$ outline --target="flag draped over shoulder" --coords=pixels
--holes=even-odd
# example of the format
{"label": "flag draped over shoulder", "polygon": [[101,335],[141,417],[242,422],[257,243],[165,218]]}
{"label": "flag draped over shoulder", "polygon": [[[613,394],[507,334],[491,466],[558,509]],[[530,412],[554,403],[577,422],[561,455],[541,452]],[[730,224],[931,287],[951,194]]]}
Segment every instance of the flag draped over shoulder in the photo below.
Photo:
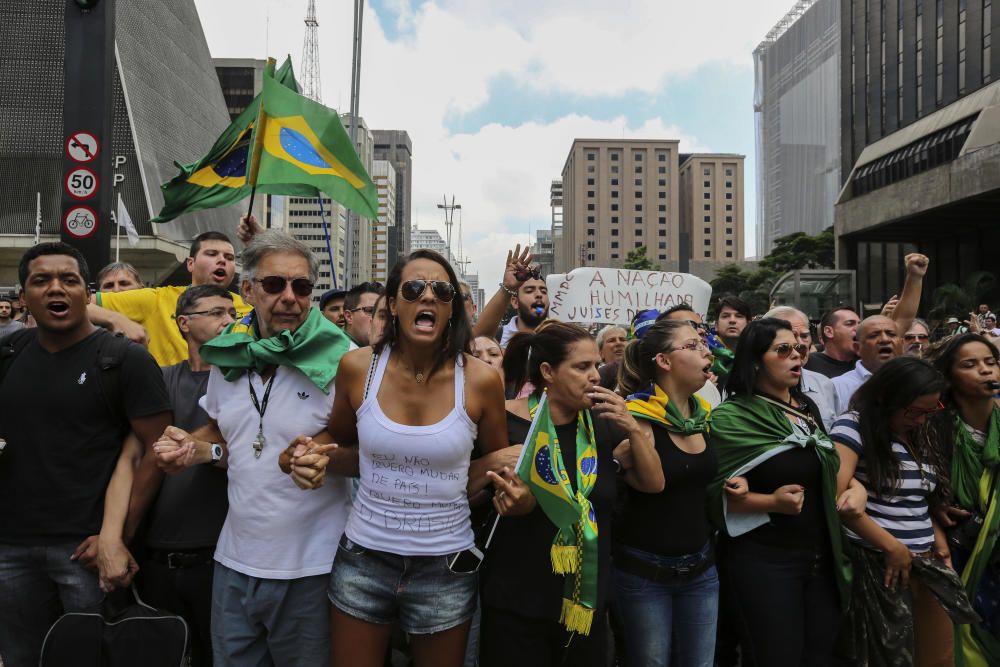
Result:
{"label": "flag draped over shoulder", "polygon": [[375,219],[379,213],[377,191],[355,149],[336,112],[281,85],[279,81],[265,75],[262,94],[264,109],[263,132],[259,140],[262,144],[256,176],[257,189],[262,192],[287,195],[289,186],[311,186],[317,191],[321,191],[363,217]]}
{"label": "flag draped over shoulder", "polygon": [[[184,214],[206,209],[230,206],[250,195],[252,187],[249,177],[250,156],[254,141],[254,128],[259,115],[261,100],[259,95],[250,104],[227,128],[204,157],[197,161],[186,165],[174,163],[181,171],[176,177],[161,186],[164,197],[164,205],[159,213],[151,222],[164,223]],[[274,73],[274,81],[293,94],[298,90],[291,63],[290,58]],[[301,194],[308,195],[310,190],[304,190]]]}

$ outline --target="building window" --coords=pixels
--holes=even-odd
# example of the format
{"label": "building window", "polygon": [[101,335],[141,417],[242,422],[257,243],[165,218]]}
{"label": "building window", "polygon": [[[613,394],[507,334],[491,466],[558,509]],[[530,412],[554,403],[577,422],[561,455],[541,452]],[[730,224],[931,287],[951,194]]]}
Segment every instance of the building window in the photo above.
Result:
{"label": "building window", "polygon": [[662,241],[660,242],[658,242],[658,249],[666,249],[666,242]]}
{"label": "building window", "polygon": [[666,192],[664,191],[659,191],[658,194],[658,199],[666,199]]}
{"label": "building window", "polygon": [[709,258],[711,257],[711,251],[707,250],[705,251],[704,252],[704,257]]}
{"label": "building window", "polygon": [[595,230],[593,229],[587,229],[587,236],[595,236]]}
{"label": "building window", "polygon": [[611,198],[618,198],[619,196],[619,191],[615,190],[616,191],[611,191]]}
{"label": "building window", "polygon": [[733,170],[731,167],[725,169],[725,175],[728,176],[732,176],[733,174]]}
{"label": "building window", "polygon": [[666,205],[664,204],[659,204],[658,207],[658,211],[661,212],[665,212],[666,210]]}
{"label": "building window", "polygon": [[710,223],[711,221],[711,217],[710,215],[706,215],[705,217],[704,215],[704,220],[702,220],[706,223]]}
{"label": "building window", "polygon": [[640,178],[636,178],[634,182],[634,185],[637,187],[641,187],[642,185],[642,179]]}
{"label": "building window", "polygon": [[595,169],[594,165],[588,165],[587,168],[587,173],[595,173]]}
{"label": "building window", "polygon": [[725,193],[725,199],[730,200],[734,199],[733,198],[733,193],[729,192]]}
{"label": "building window", "polygon": [[619,235],[619,231],[616,227],[616,229],[611,229],[611,236],[617,236]]}
{"label": "building window", "polygon": [[643,170],[642,166],[637,165],[634,170],[636,174],[639,174],[643,172]]}
{"label": "building window", "polygon": [[939,106],[943,99],[943,36],[944,14],[944,0],[936,0],[936,95],[936,100]]}
{"label": "building window", "polygon": [[618,248],[619,246],[619,242],[617,241],[613,241],[610,243],[610,247],[613,248]]}
{"label": "building window", "polygon": [[726,257],[728,258],[732,258],[733,256],[733,252],[731,251],[727,251],[726,253]]}
{"label": "building window", "polygon": [[658,224],[666,224],[666,217],[659,217],[658,220]]}
{"label": "building window", "polygon": [[633,161],[634,161],[638,162],[643,160],[643,153],[641,152],[634,152],[633,155]]}
{"label": "building window", "polygon": [[725,183],[725,187],[728,188],[732,188],[733,186],[733,185],[732,181],[726,181]]}
{"label": "building window", "polygon": [[596,222],[596,220],[595,216],[587,216],[587,223],[592,224]]}
{"label": "building window", "polygon": [[984,85],[991,82],[991,43],[992,21],[992,4],[991,0],[983,0],[983,17],[982,21],[983,31],[982,68]]}
{"label": "building window", "polygon": [[596,154],[594,153],[587,153],[587,160],[590,161],[594,161],[596,158]]}
{"label": "building window", "polygon": [[587,181],[587,185],[589,186],[593,186],[595,183],[595,179],[593,178],[588,178]]}
{"label": "building window", "polygon": [[733,243],[732,239],[726,239],[726,245],[728,246],[732,246],[733,244]]}
{"label": "building window", "polygon": [[641,191],[635,191],[634,194],[634,198],[639,199],[641,199],[643,196],[643,192]]}
{"label": "building window", "polygon": [[595,261],[595,254],[593,253],[588,253],[587,257],[588,261]]}
{"label": "building window", "polygon": [[587,206],[587,210],[590,211],[595,211],[596,209],[596,207],[594,203],[588,203]]}
{"label": "building window", "polygon": [[711,174],[711,168],[707,166],[703,168],[703,175],[706,176],[710,176]]}
{"label": "building window", "polygon": [[610,168],[610,173],[616,174],[619,173],[619,166],[617,165],[612,165]]}
{"label": "building window", "polygon": [[703,210],[707,211],[711,211],[711,204],[704,204],[703,209]]}
{"label": "building window", "polygon": [[619,254],[617,253],[612,253],[611,256],[612,259],[617,259],[619,258]]}
{"label": "building window", "polygon": [[643,242],[639,241],[634,242],[634,246],[635,248],[639,248],[643,246],[644,245]]}
{"label": "building window", "polygon": [[659,162],[665,162],[666,160],[666,153],[660,152],[657,153],[657,158]]}
{"label": "building window", "polygon": [[711,198],[711,193],[707,192],[703,193],[703,199],[707,199],[706,200]]}
{"label": "building window", "polygon": [[662,166],[658,167],[658,173],[661,174],[665,174],[667,173],[667,169],[665,166]]}
{"label": "building window", "polygon": [[967,13],[966,0],[960,0],[959,5],[958,40],[959,49],[958,56],[958,89],[959,95],[964,95],[966,91],[966,55],[967,51],[966,34],[966,15]]}
{"label": "building window", "polygon": [[733,233],[733,229],[731,228],[727,228],[726,227],[725,232],[728,235],[732,235]]}
{"label": "building window", "polygon": [[642,224],[643,220],[642,216],[635,216],[634,219],[634,223],[637,224]]}
{"label": "building window", "polygon": [[619,223],[619,217],[617,216],[612,216],[611,221],[612,224],[616,224]]}
{"label": "building window", "polygon": [[916,95],[917,117],[921,116],[923,109],[923,96],[922,92],[923,84],[923,59],[922,55],[923,47],[923,0],[916,0],[916,31],[915,35],[916,57]]}
{"label": "building window", "polygon": [[725,222],[728,223],[732,223],[733,221],[733,216],[726,216],[725,218]]}
{"label": "building window", "polygon": [[710,235],[712,231],[713,230],[709,227],[705,227],[704,230],[704,234],[706,235]]}
{"label": "building window", "polygon": [[705,188],[711,187],[711,181],[707,180],[703,181],[703,187],[707,187]]}
{"label": "building window", "polygon": [[616,203],[612,203],[610,206],[610,210],[613,211],[618,211],[619,209],[619,205]]}
{"label": "building window", "polygon": [[610,153],[609,156],[611,161],[618,161],[619,159],[619,154],[615,152],[616,153]]}
{"label": "building window", "polygon": [[643,210],[643,206],[641,203],[637,203],[634,205],[636,213],[637,212],[641,212]]}
{"label": "building window", "polygon": [[659,254],[658,256],[659,260],[666,260],[667,258],[668,257],[664,254]]}
{"label": "building window", "polygon": [[591,198],[595,197],[595,191],[591,190],[587,191],[587,195],[590,199]]}
{"label": "building window", "polygon": [[643,232],[642,228],[640,227],[634,229],[634,235],[637,236],[642,236]]}
{"label": "building window", "polygon": [[706,246],[710,246],[712,243],[711,239],[705,239],[704,241],[704,245]]}
{"label": "building window", "polygon": [[663,237],[667,236],[666,235],[666,230],[664,229],[659,229],[658,232],[658,236]]}
{"label": "building window", "polygon": [[659,179],[658,182],[658,186],[661,187],[666,187],[666,179]]}
{"label": "building window", "polygon": [[611,179],[611,184],[612,186],[616,186],[619,185],[619,179],[615,178],[613,179]]}
{"label": "building window", "polygon": [[588,241],[587,244],[587,248],[590,249],[591,249],[595,248],[595,242],[593,241]]}
{"label": "building window", "polygon": [[726,204],[725,210],[728,211],[732,211],[733,209],[733,205],[731,204]]}

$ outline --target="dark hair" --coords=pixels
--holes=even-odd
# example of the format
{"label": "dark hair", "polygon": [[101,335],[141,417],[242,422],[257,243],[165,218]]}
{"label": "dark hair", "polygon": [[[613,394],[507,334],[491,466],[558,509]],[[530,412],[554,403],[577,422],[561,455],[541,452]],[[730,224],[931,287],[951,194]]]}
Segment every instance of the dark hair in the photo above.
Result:
{"label": "dark hair", "polygon": [[[451,301],[452,313],[445,334],[445,347],[428,373],[428,377],[442,367],[446,362],[460,359],[463,353],[471,353],[471,329],[466,313],[463,300],[459,297],[460,293],[458,278],[452,266],[441,254],[429,249],[418,249],[397,262],[388,277],[385,292],[388,307],[388,298],[399,299],[403,271],[410,262],[420,259],[430,260],[442,266],[446,272],[450,283],[455,290],[456,297]],[[373,346],[375,353],[381,354],[386,345],[394,345],[399,341],[398,320],[393,316],[386,327],[381,340]]]}
{"label": "dark hair", "polygon": [[[898,457],[892,451],[891,417],[896,410],[905,409],[919,397],[945,391],[946,385],[943,376],[927,361],[914,357],[898,357],[885,363],[856,391],[850,401],[850,409],[858,412],[858,430],[862,447],[869,490],[881,499],[884,493],[894,493],[898,488],[900,476]],[[928,462],[941,471],[940,458],[931,444],[927,428],[921,428],[909,435],[909,444],[919,462]]]}
{"label": "dark hair", "polygon": [[142,285],[141,278],[136,268],[128,262],[111,262],[100,270],[95,279],[95,283],[100,287],[100,283],[110,274],[117,271],[125,271],[131,274],[135,278],[136,282]]}
{"label": "dark hair", "polygon": [[78,265],[78,270],[85,285],[89,285],[90,279],[89,268],[85,258],[77,248],[62,242],[47,242],[37,244],[28,249],[21,257],[18,269],[19,282],[23,288],[26,284],[29,273],[29,263],[40,256],[56,255],[65,255],[74,258]]}
{"label": "dark hair", "polygon": [[715,312],[720,313],[723,308],[727,307],[737,312],[749,321],[752,320],[752,314],[749,305],[741,299],[735,296],[723,296],[717,302]]}
{"label": "dark hair", "polygon": [[819,323],[818,330],[818,336],[821,341],[827,340],[824,334],[825,327],[830,326],[834,326],[837,320],[835,318],[836,313],[843,311],[855,312],[854,309],[849,306],[841,305],[830,310],[823,314]]}
{"label": "dark hair", "polygon": [[985,345],[995,359],[1000,363],[1000,352],[994,343],[985,336],[977,333],[968,332],[948,338],[931,348],[928,357],[936,369],[949,383],[944,395],[945,402],[951,405],[953,401],[951,383],[951,373],[960,349],[965,345],[971,343],[981,343]]}
{"label": "dark hair", "polygon": [[655,379],[657,367],[653,358],[658,354],[666,351],[671,347],[678,330],[689,325],[685,321],[668,320],[656,322],[647,328],[642,338],[633,339],[627,346],[619,368],[618,384],[624,395],[633,394],[649,386]]}
{"label": "dark hair", "polygon": [[228,236],[221,232],[215,231],[207,231],[196,236],[193,240],[189,253],[189,257],[193,258],[196,257],[201,248],[201,244],[205,241],[220,241],[228,243],[232,246],[232,242]]}
{"label": "dark hair", "polygon": [[540,369],[541,363],[546,363],[555,368],[566,360],[570,345],[581,340],[593,340],[590,334],[578,325],[555,320],[548,320],[540,325],[533,333],[517,333],[510,339],[504,353],[503,369],[507,391],[518,391],[528,380],[536,387],[536,393],[541,393],[544,383]]}
{"label": "dark hair", "polygon": [[191,308],[195,307],[198,300],[208,297],[222,297],[232,301],[234,297],[228,290],[221,286],[212,284],[203,284],[205,285],[192,286],[183,291],[177,301],[175,311],[175,317],[187,314]]}
{"label": "dark hair", "polygon": [[664,311],[657,316],[656,321],[659,322],[668,319],[670,315],[676,312],[688,311],[697,314],[693,307],[686,302],[682,302]]}
{"label": "dark hair", "polygon": [[14,299],[4,296],[0,296],[0,303],[4,303],[5,302],[10,304],[13,310],[14,303]]}
{"label": "dark hair", "polygon": [[758,374],[762,363],[762,359],[781,330],[792,332],[792,327],[786,320],[766,317],[748,323],[739,337],[732,369],[725,383],[725,390],[731,395],[750,396],[754,394]]}
{"label": "dark hair", "polygon": [[352,310],[358,307],[362,295],[367,293],[374,294],[381,296],[385,291],[381,283],[375,282],[365,282],[351,288],[345,295],[344,306],[344,310]]}

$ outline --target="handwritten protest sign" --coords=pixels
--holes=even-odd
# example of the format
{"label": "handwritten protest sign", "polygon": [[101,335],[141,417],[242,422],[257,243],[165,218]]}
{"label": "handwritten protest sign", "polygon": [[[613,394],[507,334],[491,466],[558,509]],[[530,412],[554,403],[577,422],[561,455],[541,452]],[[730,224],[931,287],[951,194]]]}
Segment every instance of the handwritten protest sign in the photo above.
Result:
{"label": "handwritten protest sign", "polygon": [[568,273],[546,276],[550,303],[550,317],[567,322],[611,324],[629,324],[637,311],[648,309],[665,310],[684,302],[691,304],[695,311],[703,315],[707,312],[711,293],[711,285],[692,274],[590,267],[580,267]]}

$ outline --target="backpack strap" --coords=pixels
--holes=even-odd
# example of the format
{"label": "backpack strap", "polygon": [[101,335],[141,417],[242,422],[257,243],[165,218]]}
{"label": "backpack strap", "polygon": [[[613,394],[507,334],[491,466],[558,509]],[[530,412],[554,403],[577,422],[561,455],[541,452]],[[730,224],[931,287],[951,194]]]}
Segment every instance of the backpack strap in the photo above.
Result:
{"label": "backpack strap", "polygon": [[37,338],[37,331],[33,328],[24,328],[16,331],[1,339],[0,340],[0,384],[1,386],[16,356],[33,340]]}
{"label": "backpack strap", "polygon": [[100,385],[102,396],[111,415],[128,430],[128,418],[123,405],[123,394],[121,388],[121,368],[131,341],[120,332],[114,334],[102,336],[98,350],[98,365],[100,369]]}

